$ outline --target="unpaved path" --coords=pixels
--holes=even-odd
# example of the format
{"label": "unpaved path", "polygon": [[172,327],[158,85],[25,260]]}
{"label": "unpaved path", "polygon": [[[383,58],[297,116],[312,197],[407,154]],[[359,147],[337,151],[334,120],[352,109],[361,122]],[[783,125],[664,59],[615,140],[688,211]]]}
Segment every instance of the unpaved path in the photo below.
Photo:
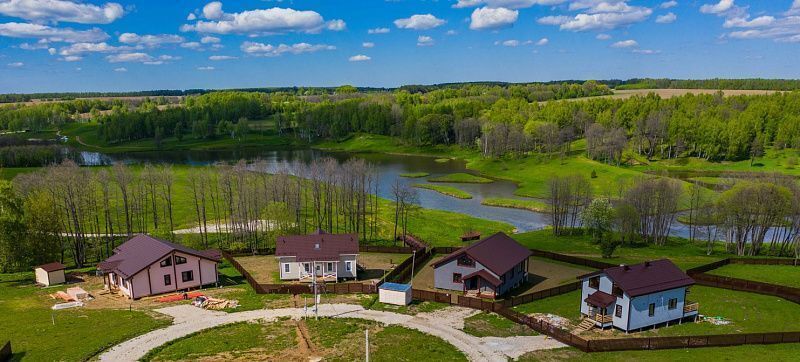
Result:
{"label": "unpaved path", "polygon": [[[463,318],[476,312],[470,309],[453,307],[432,313],[422,313],[414,316],[382,311],[364,310],[360,305],[340,304],[324,304],[319,306],[319,315],[326,317],[355,318],[371,320],[390,325],[399,325],[439,337],[451,344],[462,352],[472,361],[506,361],[509,357],[516,358],[530,351],[564,347],[561,343],[543,336],[523,336],[506,338],[488,337],[480,338],[468,334],[456,327],[463,326]],[[236,322],[261,320],[270,321],[282,317],[299,319],[306,315],[303,308],[290,308],[229,313],[204,310],[188,305],[181,305],[156,310],[173,318],[173,325],[144,334],[117,345],[99,356],[99,360],[121,362],[138,360],[151,350],[165,343],[205,329]]]}

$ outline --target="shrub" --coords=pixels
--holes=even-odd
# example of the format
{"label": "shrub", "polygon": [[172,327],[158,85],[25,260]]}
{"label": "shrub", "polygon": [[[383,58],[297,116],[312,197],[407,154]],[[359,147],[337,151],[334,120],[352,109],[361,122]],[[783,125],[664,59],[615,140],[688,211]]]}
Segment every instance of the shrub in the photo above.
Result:
{"label": "shrub", "polygon": [[592,170],[591,175],[591,177],[592,179],[597,178],[597,174],[595,170]]}
{"label": "shrub", "polygon": [[621,246],[621,241],[617,240],[612,237],[605,237],[600,240],[599,246],[601,251],[602,258],[611,258],[613,254],[617,247]]}

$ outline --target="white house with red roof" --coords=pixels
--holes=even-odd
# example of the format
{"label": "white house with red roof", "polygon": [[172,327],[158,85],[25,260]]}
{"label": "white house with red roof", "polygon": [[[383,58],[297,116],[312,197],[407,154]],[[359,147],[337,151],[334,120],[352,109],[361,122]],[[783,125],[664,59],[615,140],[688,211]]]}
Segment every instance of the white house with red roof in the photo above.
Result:
{"label": "white house with red roof", "polygon": [[528,258],[532,254],[530,250],[521,245],[504,233],[499,232],[473,244],[462,248],[438,260],[434,265],[434,288],[462,291],[466,293],[473,292],[483,296],[495,297],[503,294],[527,281],[528,273]]}
{"label": "white house with red roof", "polygon": [[687,318],[695,318],[698,313],[698,304],[688,301],[689,288],[695,281],[668,259],[662,259],[634,265],[624,265],[608,268],[578,277],[582,280],[581,306],[580,311],[585,318],[582,327],[587,328],[594,326],[604,328],[613,327],[626,331],[637,330],[680,322]]}
{"label": "white house with red roof", "polygon": [[294,235],[277,237],[275,254],[278,261],[281,280],[298,280],[302,282],[312,282],[315,275],[318,281],[335,282],[341,279],[357,279],[357,262],[359,251],[358,234],[330,234],[322,230],[318,230],[310,235]]}
{"label": "white house with red roof", "polygon": [[218,282],[217,265],[220,259],[220,253],[215,250],[201,251],[139,233],[118,247],[114,249],[114,255],[98,264],[97,269],[104,274],[104,282],[106,289],[115,290],[132,299],[137,299],[148,296],[197,288],[205,285],[214,284]]}

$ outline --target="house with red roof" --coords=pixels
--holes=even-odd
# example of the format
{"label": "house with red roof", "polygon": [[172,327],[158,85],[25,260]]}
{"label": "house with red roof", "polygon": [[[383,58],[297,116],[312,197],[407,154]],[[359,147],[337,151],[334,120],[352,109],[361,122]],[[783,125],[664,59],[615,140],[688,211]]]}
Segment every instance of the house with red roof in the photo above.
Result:
{"label": "house with red roof", "polygon": [[499,232],[468,246],[462,248],[438,260],[434,265],[434,288],[462,291],[466,293],[474,293],[482,296],[495,297],[502,295],[527,281],[528,273],[528,258],[532,254],[530,250],[521,245],[504,233]]}
{"label": "house with red roof", "polygon": [[200,251],[147,235],[138,234],[113,250],[114,254],[104,261],[98,264],[97,269],[103,274],[105,288],[113,291],[117,291],[132,299],[138,299],[146,296],[192,289],[218,282],[217,265],[221,257],[219,251],[214,250]]}
{"label": "house with red roof", "polygon": [[698,314],[698,303],[688,302],[689,288],[696,282],[667,258],[634,265],[624,265],[608,268],[578,277],[582,280],[581,306],[580,310],[585,319],[580,325],[585,328],[599,327],[604,328],[614,327],[627,332],[674,323],[679,323],[688,318],[695,318]]}
{"label": "house with red roof", "polygon": [[321,281],[326,282],[335,282],[341,279],[357,279],[357,260],[359,252],[358,234],[330,234],[320,229],[310,235],[292,235],[277,237],[275,255],[278,261],[281,280],[297,280],[303,282]]}

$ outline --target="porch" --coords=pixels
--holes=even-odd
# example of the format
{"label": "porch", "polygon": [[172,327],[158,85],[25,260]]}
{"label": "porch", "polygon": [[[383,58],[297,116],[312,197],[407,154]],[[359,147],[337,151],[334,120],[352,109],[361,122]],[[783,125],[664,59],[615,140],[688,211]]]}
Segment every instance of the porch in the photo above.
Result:
{"label": "porch", "polygon": [[317,283],[326,282],[338,282],[338,267],[339,261],[316,261],[314,262],[304,262],[298,263],[299,276],[298,280],[301,282],[306,282],[310,283],[316,281]]}
{"label": "porch", "polygon": [[615,296],[601,291],[596,291],[587,297],[585,301],[589,307],[588,312],[587,319],[592,321],[595,326],[602,328],[611,327],[613,323],[613,318],[612,311],[617,299]]}
{"label": "porch", "polygon": [[683,312],[684,316],[687,316],[694,315],[698,314],[699,307],[699,303],[698,302],[694,302],[686,301],[683,308]]}
{"label": "porch", "polygon": [[462,278],[463,292],[467,296],[482,298],[495,299],[497,296],[497,291],[502,283],[500,280],[484,270],[480,270]]}

